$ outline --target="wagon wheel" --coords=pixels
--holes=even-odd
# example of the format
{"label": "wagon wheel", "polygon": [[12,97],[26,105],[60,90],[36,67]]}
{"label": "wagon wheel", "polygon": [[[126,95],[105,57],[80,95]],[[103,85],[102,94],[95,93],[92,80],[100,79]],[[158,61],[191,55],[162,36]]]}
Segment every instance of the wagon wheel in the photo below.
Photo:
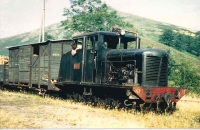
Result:
{"label": "wagon wheel", "polygon": [[43,97],[44,99],[46,96],[46,90],[43,88],[42,87],[39,91],[39,95]]}

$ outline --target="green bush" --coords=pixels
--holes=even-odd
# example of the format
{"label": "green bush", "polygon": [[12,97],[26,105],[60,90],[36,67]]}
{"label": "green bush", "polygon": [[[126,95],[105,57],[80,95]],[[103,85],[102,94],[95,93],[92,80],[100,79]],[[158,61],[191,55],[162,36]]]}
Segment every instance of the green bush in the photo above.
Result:
{"label": "green bush", "polygon": [[200,39],[199,32],[196,33],[196,36],[192,36],[184,34],[178,32],[174,32],[170,29],[165,29],[162,35],[159,36],[159,42],[172,47],[180,51],[186,51],[196,56],[200,56]]}

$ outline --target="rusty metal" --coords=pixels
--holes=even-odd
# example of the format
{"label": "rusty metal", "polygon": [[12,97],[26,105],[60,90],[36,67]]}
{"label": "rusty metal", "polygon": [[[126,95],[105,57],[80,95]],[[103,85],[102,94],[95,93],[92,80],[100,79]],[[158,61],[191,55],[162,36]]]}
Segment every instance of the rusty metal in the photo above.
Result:
{"label": "rusty metal", "polygon": [[74,69],[80,69],[80,63],[74,63]]}
{"label": "rusty metal", "polygon": [[[162,94],[169,93],[172,95],[172,102],[178,102],[188,91],[188,89],[186,88],[169,87],[145,87],[137,86],[133,86],[132,91],[141,98],[144,102],[149,103],[155,102],[154,103],[157,101],[153,98],[156,96],[159,97],[159,100],[162,101],[161,97],[164,95]],[[146,90],[150,90],[150,97],[152,98],[146,98]],[[179,97],[177,98],[175,98],[174,93],[177,89]]]}

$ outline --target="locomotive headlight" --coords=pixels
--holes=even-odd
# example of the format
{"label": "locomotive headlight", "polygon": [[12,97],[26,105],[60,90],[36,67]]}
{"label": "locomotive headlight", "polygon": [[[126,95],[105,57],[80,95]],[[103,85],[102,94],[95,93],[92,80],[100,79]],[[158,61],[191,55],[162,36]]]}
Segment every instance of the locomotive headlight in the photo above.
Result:
{"label": "locomotive headlight", "polygon": [[125,35],[125,30],[121,30],[120,34],[123,35]]}

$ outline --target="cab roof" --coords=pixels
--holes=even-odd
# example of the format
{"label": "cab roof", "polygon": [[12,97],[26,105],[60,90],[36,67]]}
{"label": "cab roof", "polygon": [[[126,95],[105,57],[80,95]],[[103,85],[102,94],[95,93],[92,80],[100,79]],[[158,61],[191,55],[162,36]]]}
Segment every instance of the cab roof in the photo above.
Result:
{"label": "cab roof", "polygon": [[[90,32],[78,35],[74,36],[72,39],[80,38],[81,37],[93,35],[100,35],[98,34],[104,35],[117,36],[118,36],[117,33],[117,32],[103,31],[97,31],[93,32]],[[131,38],[135,38],[136,40],[136,36],[129,34],[125,33],[127,34],[123,35],[123,37]]]}
{"label": "cab roof", "polygon": [[51,43],[58,42],[62,42],[63,40],[63,42],[67,41],[71,41],[73,39],[67,39],[69,40],[65,39],[61,39],[59,40],[49,40],[42,42],[38,42],[26,44],[19,45],[13,46],[8,46],[5,48],[9,49],[18,48],[22,46],[32,45],[41,44],[46,44],[50,42]]}

